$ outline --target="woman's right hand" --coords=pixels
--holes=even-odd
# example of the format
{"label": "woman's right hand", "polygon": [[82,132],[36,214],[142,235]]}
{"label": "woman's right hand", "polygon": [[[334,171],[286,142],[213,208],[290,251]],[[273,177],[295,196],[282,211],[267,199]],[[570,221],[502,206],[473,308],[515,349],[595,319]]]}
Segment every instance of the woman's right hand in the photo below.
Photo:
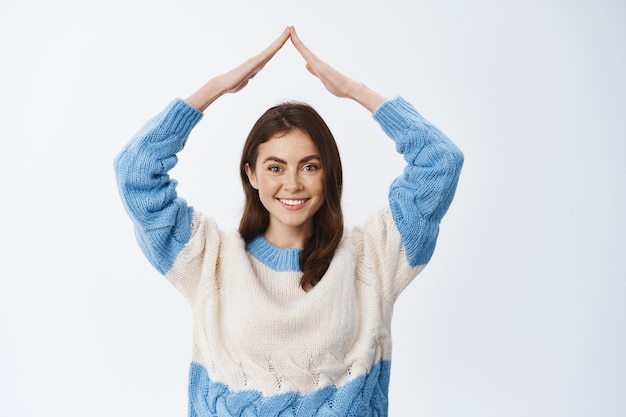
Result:
{"label": "woman's right hand", "polygon": [[211,79],[197,91],[188,97],[185,101],[199,110],[203,111],[214,101],[222,95],[226,93],[234,93],[239,91],[245,87],[248,83],[282,47],[290,36],[291,27],[287,27],[278,38],[262,51],[231,70],[215,77]]}
{"label": "woman's right hand", "polygon": [[290,33],[291,27],[287,27],[279,37],[260,53],[250,58],[237,67],[217,77],[222,84],[224,89],[224,93],[234,93],[244,88],[247,84],[265,65],[282,47],[289,37]]}

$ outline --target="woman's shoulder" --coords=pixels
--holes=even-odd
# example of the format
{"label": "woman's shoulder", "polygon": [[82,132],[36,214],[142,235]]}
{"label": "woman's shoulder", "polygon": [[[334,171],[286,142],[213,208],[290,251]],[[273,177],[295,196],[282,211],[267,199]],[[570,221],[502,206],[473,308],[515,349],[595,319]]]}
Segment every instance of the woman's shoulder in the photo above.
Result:
{"label": "woman's shoulder", "polygon": [[397,232],[392,213],[389,204],[385,204],[371,213],[360,223],[346,228],[344,235],[344,240],[352,241],[355,239],[363,239],[367,234],[371,237],[377,236],[381,237],[386,234],[391,230]]}
{"label": "woman's shoulder", "polygon": [[236,244],[238,246],[245,248],[245,243],[237,229],[227,229],[221,228],[216,219],[207,215],[200,211],[193,209],[193,212],[191,225],[191,235],[190,242],[196,240],[200,242],[205,246],[211,242],[216,245],[220,245],[220,246]]}
{"label": "woman's shoulder", "polygon": [[381,262],[385,262],[385,258],[392,254],[396,254],[402,251],[402,239],[396,225],[389,205],[385,205],[368,215],[364,221],[360,224],[346,228],[340,248],[351,251],[358,263]]}

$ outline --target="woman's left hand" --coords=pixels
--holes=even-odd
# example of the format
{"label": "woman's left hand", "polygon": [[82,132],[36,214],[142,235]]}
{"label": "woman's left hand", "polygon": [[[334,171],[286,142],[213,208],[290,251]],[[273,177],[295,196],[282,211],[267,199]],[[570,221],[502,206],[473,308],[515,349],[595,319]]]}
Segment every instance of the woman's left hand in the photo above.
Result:
{"label": "woman's left hand", "polygon": [[387,99],[372,90],[362,83],[346,76],[319,58],[304,44],[296,33],[295,28],[290,27],[290,37],[293,44],[300,54],[306,60],[306,67],[309,72],[318,78],[329,92],[338,97],[353,99],[361,104],[369,110],[373,111]]}

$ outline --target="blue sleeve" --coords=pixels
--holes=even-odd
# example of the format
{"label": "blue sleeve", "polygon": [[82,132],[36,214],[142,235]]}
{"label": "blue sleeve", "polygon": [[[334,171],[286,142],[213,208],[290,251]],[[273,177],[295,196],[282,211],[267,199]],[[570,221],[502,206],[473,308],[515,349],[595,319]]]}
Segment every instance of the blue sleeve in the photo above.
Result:
{"label": "blue sleeve", "polygon": [[115,159],[114,163],[119,191],[126,209],[132,220],[139,245],[150,262],[160,273],[165,274],[171,267],[175,259],[190,238],[193,210],[184,199],[178,197],[176,191],[177,182],[169,177],[168,173],[177,163],[176,155],[184,146],[190,132],[202,117],[202,113],[182,100],[178,99],[171,103],[160,113],[150,120],[146,124],[123,149]]}
{"label": "blue sleeve", "polygon": [[372,115],[388,136],[395,141],[397,151],[402,154],[407,164],[402,175],[392,182],[389,193],[389,203],[395,223],[401,235],[408,262],[411,266],[424,265],[430,260],[434,250],[439,230],[439,224],[451,203],[455,192],[464,158],[462,152],[439,130],[423,118],[407,101],[399,97],[382,104]]}

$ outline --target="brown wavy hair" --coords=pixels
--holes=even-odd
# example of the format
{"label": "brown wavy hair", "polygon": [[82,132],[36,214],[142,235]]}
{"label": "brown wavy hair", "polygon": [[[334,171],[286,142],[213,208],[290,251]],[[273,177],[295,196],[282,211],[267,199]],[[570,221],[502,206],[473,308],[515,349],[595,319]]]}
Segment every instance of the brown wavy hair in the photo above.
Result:
{"label": "brown wavy hair", "polygon": [[299,259],[300,267],[303,273],[300,284],[305,291],[316,285],[322,278],[328,268],[342,237],[344,228],[341,201],[343,181],[341,160],[335,140],[328,126],[319,114],[310,105],[294,102],[287,102],[268,109],[257,121],[252,128],[244,145],[240,165],[240,174],[245,195],[244,208],[238,231],[247,244],[265,232],[269,224],[269,214],[263,205],[256,189],[250,184],[246,171],[246,164],[251,171],[255,170],[259,146],[274,136],[285,134],[295,129],[300,129],[309,135],[319,151],[324,174],[323,183],[324,203],[313,217],[313,235],[306,239]]}

